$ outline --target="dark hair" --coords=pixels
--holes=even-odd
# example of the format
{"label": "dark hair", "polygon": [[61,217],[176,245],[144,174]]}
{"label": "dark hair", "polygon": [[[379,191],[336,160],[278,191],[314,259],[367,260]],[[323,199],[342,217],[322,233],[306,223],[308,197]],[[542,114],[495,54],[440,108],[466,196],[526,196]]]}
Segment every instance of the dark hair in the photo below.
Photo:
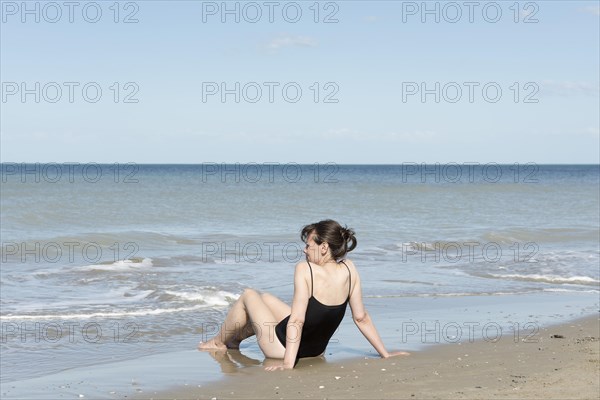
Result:
{"label": "dark hair", "polygon": [[311,224],[305,226],[301,232],[301,238],[303,242],[306,242],[311,232],[315,231],[314,241],[319,245],[325,242],[327,242],[331,251],[332,256],[336,261],[343,258],[349,252],[356,248],[357,244],[355,233],[352,229],[346,227],[342,227],[339,223],[330,219]]}

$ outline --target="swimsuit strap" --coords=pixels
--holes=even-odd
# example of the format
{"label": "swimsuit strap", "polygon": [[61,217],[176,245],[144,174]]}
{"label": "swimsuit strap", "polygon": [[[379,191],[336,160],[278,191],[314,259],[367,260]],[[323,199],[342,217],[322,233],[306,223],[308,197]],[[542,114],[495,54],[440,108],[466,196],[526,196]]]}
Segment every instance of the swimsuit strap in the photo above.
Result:
{"label": "swimsuit strap", "polygon": [[313,275],[312,268],[309,261],[307,259],[307,262],[309,266],[311,277],[311,297],[313,296],[314,284],[313,279]]}
{"label": "swimsuit strap", "polygon": [[346,263],[342,260],[341,263],[343,263],[346,267],[348,269],[349,275],[349,287],[348,298],[350,297],[351,287],[351,274],[349,268]]}

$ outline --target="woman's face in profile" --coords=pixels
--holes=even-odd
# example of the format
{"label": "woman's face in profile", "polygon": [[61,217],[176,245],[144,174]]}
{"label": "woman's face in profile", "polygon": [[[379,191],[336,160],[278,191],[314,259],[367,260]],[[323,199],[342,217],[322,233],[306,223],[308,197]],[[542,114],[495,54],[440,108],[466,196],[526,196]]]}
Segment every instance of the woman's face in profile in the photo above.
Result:
{"label": "woman's face in profile", "polygon": [[312,262],[316,262],[318,246],[314,241],[314,237],[315,233],[311,232],[308,236],[304,250],[303,250],[305,254],[307,259]]}

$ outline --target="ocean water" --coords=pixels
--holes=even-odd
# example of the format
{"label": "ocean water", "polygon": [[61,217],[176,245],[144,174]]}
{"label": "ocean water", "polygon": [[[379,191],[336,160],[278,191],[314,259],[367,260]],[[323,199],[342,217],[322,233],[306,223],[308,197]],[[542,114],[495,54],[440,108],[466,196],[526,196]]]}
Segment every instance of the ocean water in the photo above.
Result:
{"label": "ocean water", "polygon": [[[514,300],[535,294],[537,314],[547,303],[547,315],[569,303],[569,313],[559,313],[564,318],[597,312],[600,280],[600,169],[598,165],[487,165],[453,164],[449,165],[223,164],[182,165],[2,164],[1,205],[2,262],[0,271],[2,340],[0,344],[2,381],[5,385],[51,375],[68,369],[131,360],[151,355],[193,349],[202,336],[214,331],[227,309],[247,286],[273,293],[290,303],[294,263],[304,258],[299,233],[304,225],[330,217],[355,230],[359,247],[348,255],[360,270],[365,303],[372,304],[375,317],[393,313],[385,301],[412,306],[401,311],[405,320],[417,320],[425,313],[443,318],[444,312],[481,303],[498,304],[498,313],[529,307]],[[260,356],[255,343],[246,350]],[[427,307],[437,300],[435,311]]]}

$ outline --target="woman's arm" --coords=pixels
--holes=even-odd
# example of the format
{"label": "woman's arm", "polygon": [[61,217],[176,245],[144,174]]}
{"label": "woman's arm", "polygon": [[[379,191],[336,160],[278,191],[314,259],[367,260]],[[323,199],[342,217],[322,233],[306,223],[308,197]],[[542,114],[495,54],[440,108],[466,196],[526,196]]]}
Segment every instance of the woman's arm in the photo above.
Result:
{"label": "woman's arm", "polygon": [[300,340],[310,293],[308,285],[308,264],[303,261],[296,265],[294,276],[294,292],[290,317],[287,324],[286,345],[286,349],[283,363],[285,368],[293,368],[295,363],[300,344]]}
{"label": "woman's arm", "polygon": [[381,357],[386,358],[390,356],[383,343],[371,319],[364,306],[362,299],[361,281],[358,272],[351,261],[347,260],[346,262],[352,265],[352,276],[353,288],[351,288],[350,304],[352,311],[353,320],[360,331],[380,355]]}

